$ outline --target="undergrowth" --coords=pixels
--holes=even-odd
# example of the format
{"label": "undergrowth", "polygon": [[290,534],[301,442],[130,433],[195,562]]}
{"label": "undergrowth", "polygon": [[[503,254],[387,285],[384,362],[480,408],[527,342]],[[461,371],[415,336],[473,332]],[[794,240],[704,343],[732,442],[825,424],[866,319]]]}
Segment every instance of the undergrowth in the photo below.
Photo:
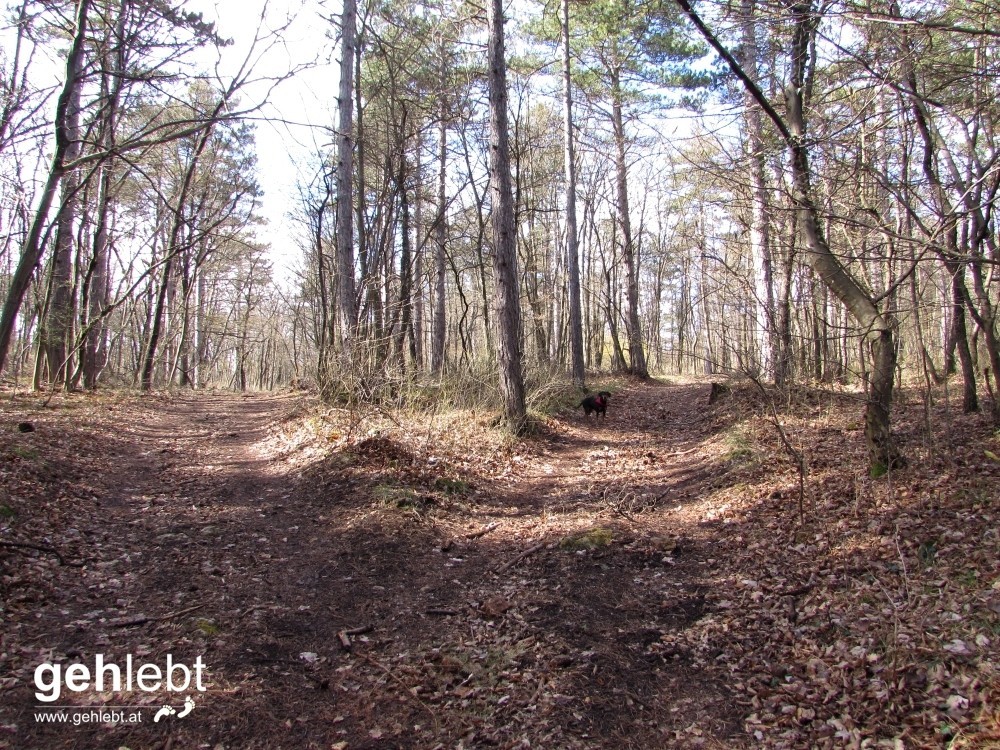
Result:
{"label": "undergrowth", "polygon": [[[451,370],[438,375],[386,367],[374,370],[366,365],[349,370],[341,367],[329,369],[325,377],[320,378],[319,394],[327,404],[352,407],[366,406],[413,413],[441,414],[453,410],[480,413],[500,412],[501,396],[499,380],[494,363],[487,360],[475,360],[460,370]],[[525,374],[525,400],[530,419],[543,421],[578,405],[585,392],[574,385],[564,370],[529,365]],[[617,390],[621,384],[609,384],[609,379],[605,378],[591,390]]]}

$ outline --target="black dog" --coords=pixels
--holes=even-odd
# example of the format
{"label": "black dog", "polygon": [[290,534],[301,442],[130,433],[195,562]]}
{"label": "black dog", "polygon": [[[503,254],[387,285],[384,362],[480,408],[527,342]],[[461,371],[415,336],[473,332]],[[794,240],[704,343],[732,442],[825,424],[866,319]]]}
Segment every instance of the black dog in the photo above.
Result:
{"label": "black dog", "polygon": [[598,419],[602,416],[606,418],[606,411],[611,394],[606,391],[602,391],[595,395],[586,397],[577,407],[583,407],[585,413],[585,417],[589,417],[592,412],[596,412]]}

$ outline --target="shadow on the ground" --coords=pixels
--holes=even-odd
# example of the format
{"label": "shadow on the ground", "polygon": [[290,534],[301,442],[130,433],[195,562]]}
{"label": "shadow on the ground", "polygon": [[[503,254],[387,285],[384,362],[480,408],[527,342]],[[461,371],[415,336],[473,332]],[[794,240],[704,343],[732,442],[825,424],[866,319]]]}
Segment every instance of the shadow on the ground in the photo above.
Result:
{"label": "shadow on the ground", "polygon": [[[88,477],[90,492],[72,500],[75,516],[22,524],[20,530],[67,544],[89,564],[82,571],[14,554],[0,558],[7,576],[49,575],[48,585],[26,584],[35,598],[11,599],[4,621],[5,671],[18,681],[4,688],[3,722],[9,747],[196,747],[204,743],[247,748],[390,747],[514,746],[521,736],[541,747],[683,747],[679,734],[690,724],[735,746],[739,718],[728,688],[693,669],[684,655],[655,648],[663,636],[700,620],[717,597],[702,540],[674,516],[718,476],[718,457],[696,450],[730,420],[705,406],[705,387],[647,385],[617,393],[606,421],[587,423],[574,413],[529,443],[534,456],[504,478],[467,477],[476,491],[451,497],[407,472],[406,454],[322,458],[289,472],[254,448],[299,405],[295,398],[183,397],[123,404],[113,415],[66,424],[57,411],[39,420],[40,432],[50,425],[72,444],[96,446],[51,464],[79,467],[73,476]],[[145,661],[204,659],[213,685],[191,717],[158,725],[65,727],[35,722],[35,701],[25,682],[40,659],[89,663],[97,655],[142,654]],[[593,550],[564,550],[558,544],[568,533],[597,526],[611,530],[612,543]],[[373,488],[397,479],[414,493],[396,505],[373,496]],[[498,528],[473,540],[455,536],[454,528],[482,529],[490,522]],[[610,487],[638,500],[616,511]],[[650,535],[674,536],[680,541],[665,549]],[[36,474],[41,493],[53,486]]]}

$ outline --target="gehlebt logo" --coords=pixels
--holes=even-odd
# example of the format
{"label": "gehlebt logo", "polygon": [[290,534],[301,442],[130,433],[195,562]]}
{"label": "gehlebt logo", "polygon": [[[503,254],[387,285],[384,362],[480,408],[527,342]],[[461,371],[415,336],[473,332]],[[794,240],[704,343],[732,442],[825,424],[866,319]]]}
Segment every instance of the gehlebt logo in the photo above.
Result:
{"label": "gehlebt logo", "polygon": [[182,705],[174,706],[170,701],[171,695],[189,691],[206,692],[205,680],[205,665],[201,656],[196,657],[193,666],[174,660],[173,654],[167,654],[164,664],[151,662],[138,664],[131,654],[126,655],[124,664],[109,660],[102,654],[95,654],[92,666],[86,663],[76,663],[65,666],[57,663],[46,662],[38,665],[34,671],[35,698],[43,704],[42,708],[58,710],[54,713],[36,714],[36,720],[54,723],[81,723],[79,714],[68,716],[67,711],[84,711],[92,713],[92,721],[119,723],[138,723],[142,721],[142,712],[124,710],[152,708],[148,705],[100,707],[61,703],[66,691],[70,693],[82,693],[92,689],[98,693],[109,691],[115,694],[148,693],[166,693],[167,701],[156,712],[153,718],[154,724],[168,717],[180,719],[189,715],[197,705],[191,695],[185,695]]}

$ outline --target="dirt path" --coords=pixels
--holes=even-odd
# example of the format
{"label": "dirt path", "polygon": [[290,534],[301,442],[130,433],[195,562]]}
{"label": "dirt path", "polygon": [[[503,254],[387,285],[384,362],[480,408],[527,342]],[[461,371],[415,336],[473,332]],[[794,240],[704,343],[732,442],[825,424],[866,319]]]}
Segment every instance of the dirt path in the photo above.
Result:
{"label": "dirt path", "polygon": [[[686,655],[664,647],[664,636],[704,617],[713,588],[712,533],[697,502],[699,488],[711,481],[713,458],[700,442],[713,431],[705,386],[633,385],[614,397],[607,419],[597,424],[576,413],[552,423],[491,475],[475,476],[455,487],[405,482],[426,462],[433,470],[436,459],[410,446],[379,437],[360,442],[353,453],[311,466],[274,437],[302,422],[304,411],[297,396],[188,396],[119,404],[90,429],[102,447],[85,457],[104,468],[83,487],[78,501],[91,510],[71,523],[88,564],[78,571],[41,558],[52,584],[11,609],[4,644],[7,670],[23,680],[41,660],[92,663],[96,653],[163,663],[166,654],[189,665],[202,656],[211,680],[191,716],[151,723],[152,709],[138,725],[60,727],[35,721],[33,697],[12,682],[4,686],[0,748],[118,747],[143,748],[443,748],[462,747],[629,748],[738,745],[739,715],[726,689],[692,667]],[[596,549],[577,549],[559,541],[587,531]],[[80,693],[71,702],[100,703],[93,693]],[[34,618],[20,618],[18,606],[31,608]],[[156,708],[163,698],[139,695]]]}

